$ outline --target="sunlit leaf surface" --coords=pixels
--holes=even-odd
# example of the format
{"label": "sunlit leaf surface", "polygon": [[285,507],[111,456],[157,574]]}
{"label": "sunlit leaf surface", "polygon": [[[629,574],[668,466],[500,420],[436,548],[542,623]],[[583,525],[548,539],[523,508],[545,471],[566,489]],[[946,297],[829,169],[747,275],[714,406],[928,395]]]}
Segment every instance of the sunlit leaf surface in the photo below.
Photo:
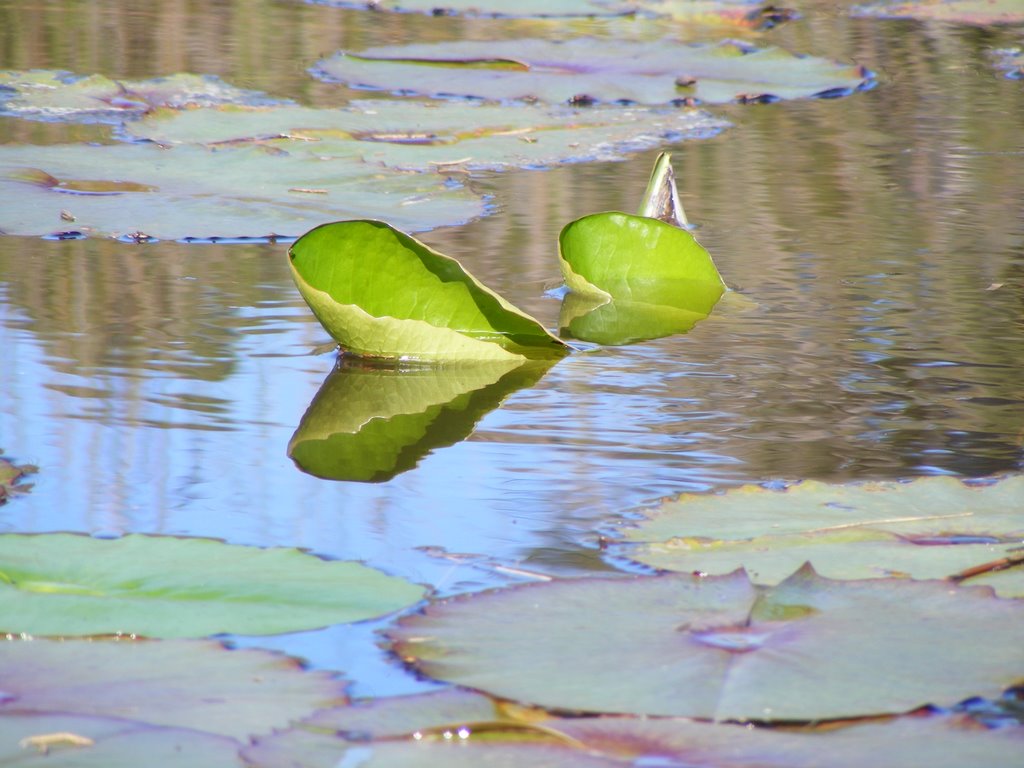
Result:
{"label": "sunlit leaf surface", "polygon": [[912,0],[908,2],[901,0],[886,0],[886,1],[855,6],[853,10],[854,15],[887,18],[911,18],[982,25],[999,24],[1017,24],[1024,21],[1024,5],[1018,0]]}
{"label": "sunlit leaf surface", "polygon": [[218,633],[265,634],[289,632],[375,617],[412,605],[424,595],[422,588],[354,562],[325,561],[295,549],[264,549],[225,544],[214,540],[131,535],[111,540],[71,534],[0,535],[0,631],[41,635],[81,635],[121,633],[158,637],[199,637]]}
{"label": "sunlit leaf surface", "polygon": [[357,157],[371,163],[411,170],[538,168],[570,162],[618,160],[628,153],[686,139],[712,136],[729,124],[695,109],[605,108],[575,109],[565,105],[523,105],[512,107],[461,101],[436,102],[383,100],[356,102],[338,110],[289,107],[259,109],[229,108],[181,111],[162,110],[125,127],[130,135],[164,144],[189,143],[205,145],[255,143],[290,152],[312,153],[322,158]]}
{"label": "sunlit leaf surface", "polygon": [[245,750],[246,758],[262,768],[315,768],[354,764],[365,766],[493,765],[570,767],[577,766],[714,766],[718,768],[821,768],[862,768],[883,758],[886,768],[960,768],[967,765],[1012,763],[1024,744],[1024,730],[1013,727],[990,733],[968,720],[941,716],[899,718],[889,722],[858,724],[833,729],[790,729],[750,728],[742,725],[701,723],[688,720],[616,717],[560,718],[535,710],[520,718],[485,697],[456,689],[424,695],[392,698],[324,710],[292,730],[257,740],[256,746]]}
{"label": "sunlit leaf surface", "polygon": [[229,651],[219,644],[207,641],[55,640],[16,640],[0,641],[0,723],[9,714],[49,714],[119,718],[127,723],[190,729],[241,740],[287,726],[292,721],[312,714],[316,709],[344,704],[343,681],[327,673],[303,672],[297,660],[259,650]]}
{"label": "sunlit leaf surface", "polygon": [[13,71],[0,71],[0,114],[28,119],[88,122],[116,122],[138,117],[154,109],[162,107],[180,109],[229,104],[259,104],[282,103],[263,94],[234,87],[211,75],[179,74],[139,81],[111,79],[101,75],[81,76],[62,71],[47,70]]}
{"label": "sunlit leaf surface", "polygon": [[478,282],[459,263],[381,221],[359,220],[325,224],[303,235],[289,250],[289,262],[298,288],[318,319],[345,351],[356,356],[440,361],[471,360],[521,361],[527,358],[557,359],[569,349],[541,325]]}
{"label": "sunlit leaf surface", "polygon": [[93,235],[123,236],[137,233],[157,239],[180,239],[188,237],[295,236],[323,221],[354,215],[385,216],[397,225],[414,230],[464,222],[486,213],[484,200],[457,182],[439,175],[389,173],[351,155],[325,158],[305,143],[283,152],[262,146],[222,147],[177,146],[169,149],[150,144],[120,144],[116,145],[0,146],[0,196],[6,201],[0,209],[0,232],[19,235],[42,235],[71,230]]}
{"label": "sunlit leaf surface", "polygon": [[1024,630],[1024,602],[995,598],[987,589],[957,588],[940,581],[869,580],[837,582],[820,577],[808,566],[774,587],[755,587],[742,570],[725,576],[702,577],[678,574],[632,578],[565,580],[455,598],[431,604],[424,613],[405,618],[390,634],[397,653],[426,675],[526,703],[569,710],[681,716],[727,720],[818,720],[907,711],[928,703],[951,704],[972,695],[994,696],[1020,677],[1020,639]]}
{"label": "sunlit leaf surface", "polygon": [[446,367],[370,366],[345,362],[330,374],[310,404],[288,446],[288,454],[302,471],[327,479],[381,483],[413,467],[430,451],[459,442],[471,433],[477,421],[512,392],[535,383],[547,368],[547,364],[523,365],[512,359]]}
{"label": "sunlit leaf surface", "polygon": [[[892,576],[939,579],[1014,554],[1024,536],[1024,476],[1014,476],[995,483],[968,485],[949,477],[920,478],[911,482],[882,482],[833,485],[810,480],[778,491],[750,485],[717,495],[686,494],[651,513],[651,518],[624,532],[625,540],[638,543],[624,548],[626,556],[657,568],[688,572],[727,573],[742,565],[758,583],[777,583],[807,560],[823,575],[832,578],[866,578]],[[1024,596],[1023,566],[967,582],[988,583],[1004,596]]]}
{"label": "sunlit leaf surface", "polygon": [[379,47],[359,52],[342,52],[320,62],[315,70],[326,77],[353,85],[406,93],[471,97],[492,100],[538,100],[550,103],[628,102],[642,104],[666,104],[692,100],[715,103],[846,95],[871,83],[870,75],[860,68],[809,56],[800,57],[778,48],[755,48],[733,42],[689,45],[668,40],[641,42],[575,38],[560,42],[537,39],[497,41],[464,41]]}

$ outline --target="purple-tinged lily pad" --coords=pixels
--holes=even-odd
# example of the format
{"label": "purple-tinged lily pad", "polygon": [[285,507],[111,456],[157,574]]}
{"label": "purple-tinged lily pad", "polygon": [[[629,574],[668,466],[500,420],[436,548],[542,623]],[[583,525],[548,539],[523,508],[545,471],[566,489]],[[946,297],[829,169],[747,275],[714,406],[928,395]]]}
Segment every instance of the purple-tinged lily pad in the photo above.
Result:
{"label": "purple-tinged lily pad", "polygon": [[357,86],[410,94],[469,97],[488,100],[535,101],[584,105],[602,102],[654,105],[697,102],[712,103],[842,96],[868,86],[874,81],[863,68],[808,56],[797,56],[779,48],[757,48],[732,42],[713,44],[684,44],[669,40],[642,42],[575,38],[564,41],[533,39],[497,41],[460,41],[374,48],[357,53],[344,51],[318,63],[314,71],[326,78]]}
{"label": "purple-tinged lily pad", "polygon": [[879,2],[856,6],[853,10],[853,15],[886,18],[910,18],[968,24],[982,25],[1003,24],[1018,24],[1024,21],[1024,4],[1017,0],[884,0]]}
{"label": "purple-tinged lily pad", "polygon": [[232,147],[177,146],[168,150],[151,143],[110,145],[0,146],[0,232],[16,235],[45,235],[68,229],[65,211],[74,216],[76,231],[97,236],[175,239],[190,237],[295,236],[325,221],[355,216],[379,216],[412,231],[465,222],[486,213],[486,201],[460,183],[439,174],[403,174],[387,171],[349,155],[324,157],[313,144],[297,143],[286,150],[255,145]]}
{"label": "purple-tinged lily pad", "polygon": [[157,108],[183,109],[228,104],[263,105],[287,101],[268,98],[265,94],[234,87],[211,75],[178,74],[141,81],[113,80],[101,75],[80,76],[62,71],[46,70],[12,71],[0,71],[0,114],[34,120],[118,123],[126,119],[137,118]]}
{"label": "purple-tinged lily pad", "polygon": [[131,136],[164,144],[259,144],[280,151],[314,153],[324,158],[351,157],[404,170],[433,171],[450,169],[497,170],[519,167],[540,168],[571,162],[620,160],[627,153],[653,148],[667,142],[712,136],[729,124],[700,110],[633,108],[604,108],[574,109],[564,105],[498,106],[473,102],[357,101],[342,109],[317,109],[298,107],[259,109],[235,108],[157,112],[125,128]]}
{"label": "purple-tinged lily pad", "polygon": [[223,633],[258,635],[300,631],[380,616],[412,605],[423,597],[423,588],[355,562],[326,561],[296,549],[244,547],[207,539],[130,535],[111,540],[63,533],[55,534],[0,534],[0,632],[55,636],[90,635],[119,633],[159,637],[200,637]]}
{"label": "purple-tinged lily pad", "polygon": [[15,640],[0,641],[0,723],[7,714],[53,714],[115,718],[135,723],[199,731],[240,740],[282,728],[323,708],[344,704],[344,681],[328,673],[303,671],[297,660],[260,650],[229,650],[217,643],[208,641],[66,640]]}
{"label": "purple-tinged lily pad", "polygon": [[240,744],[233,739],[193,730],[162,727],[116,718],[59,714],[23,714],[4,712],[0,715],[0,764],[20,768],[48,767],[75,768],[138,768],[141,755],[145,755],[147,764],[164,768],[227,768],[244,765],[238,754]]}
{"label": "purple-tinged lily pad", "polygon": [[[683,572],[728,573],[743,566],[758,583],[777,583],[807,560],[828,578],[868,578],[894,576],[941,579],[1012,555],[1024,538],[1024,475],[989,483],[966,484],[952,477],[919,478],[911,482],[883,482],[836,484],[808,481],[779,490],[750,485],[719,494],[686,494],[649,513],[651,517],[624,532],[623,555],[652,567]],[[1024,597],[1024,564],[966,581],[988,584],[1004,597]]]}
{"label": "purple-tinged lily pad", "polygon": [[742,571],[712,578],[678,574],[647,577],[558,581],[454,598],[429,605],[423,613],[405,618],[390,634],[396,653],[422,674],[528,704],[577,711],[681,716],[723,720],[791,721],[833,719],[908,711],[927,703],[951,704],[972,695],[995,696],[1021,676],[1020,642],[1024,634],[1024,602],[995,598],[988,589],[956,587],[940,581],[914,582],[893,579],[839,582],[823,579],[807,565],[776,587],[756,587]]}

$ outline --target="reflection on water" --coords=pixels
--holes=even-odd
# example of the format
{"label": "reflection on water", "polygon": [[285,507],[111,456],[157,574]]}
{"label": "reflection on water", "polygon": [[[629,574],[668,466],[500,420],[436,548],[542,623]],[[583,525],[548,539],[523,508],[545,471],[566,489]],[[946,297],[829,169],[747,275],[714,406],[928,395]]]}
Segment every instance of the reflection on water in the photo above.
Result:
{"label": "reflection on water", "polygon": [[[1024,89],[992,68],[987,49],[1007,45],[1013,32],[902,22],[812,18],[774,30],[771,39],[807,53],[855,60],[881,73],[879,88],[844,100],[725,108],[735,127],[715,138],[673,148],[681,195],[702,242],[741,301],[725,301],[688,333],[621,347],[590,346],[557,363],[536,384],[506,393],[499,408],[464,414],[476,426],[465,440],[425,454],[416,466],[379,484],[327,481],[299,472],[287,457],[287,446],[336,357],[318,351],[328,339],[292,286],[282,245],[184,245],[0,238],[0,447],[14,460],[40,465],[33,492],[0,509],[0,530],[185,533],[256,544],[298,545],[338,557],[356,558],[452,593],[517,579],[505,566],[547,573],[577,573],[612,567],[601,558],[596,536],[618,515],[669,494],[779,478],[890,478],[942,472],[974,476],[1021,469],[1024,459],[1024,152]],[[220,75],[233,84],[323,104],[343,97],[302,70],[344,43],[365,45],[493,30],[495,22],[373,15],[372,26],[356,13],[292,3],[264,3],[278,27],[272,34],[235,4],[200,14],[212,27],[149,23],[172,6],[125,3],[34,3],[0,0],[0,50],[0,67],[47,66],[141,78],[187,69]],[[556,237],[563,223],[600,209],[634,210],[654,157],[654,152],[625,163],[489,176],[477,183],[497,196],[500,213],[461,229],[430,232],[423,238],[553,329],[558,323],[559,301],[544,292],[558,284]],[[113,31],[83,48],[72,23],[53,39],[53,14],[67,5],[76,14],[125,14]],[[323,664],[339,664],[337,631],[279,641]],[[51,130],[0,119],[0,140],[27,140],[26,132]],[[367,670],[363,692],[387,688]]]}

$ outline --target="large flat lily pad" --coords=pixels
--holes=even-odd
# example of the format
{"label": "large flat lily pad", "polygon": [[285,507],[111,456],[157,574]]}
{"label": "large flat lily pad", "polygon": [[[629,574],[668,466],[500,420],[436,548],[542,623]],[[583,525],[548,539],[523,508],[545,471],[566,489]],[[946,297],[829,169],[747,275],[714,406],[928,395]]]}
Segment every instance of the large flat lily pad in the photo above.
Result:
{"label": "large flat lily pad", "polygon": [[[624,532],[626,556],[654,567],[685,572],[726,573],[744,566],[758,583],[777,583],[807,560],[823,574],[832,578],[865,578],[908,575],[917,578],[944,578],[1015,554],[1024,535],[1024,476],[1014,476],[998,482],[967,484],[950,477],[921,478],[910,482],[881,482],[838,485],[808,481],[779,490],[750,485],[716,495],[687,494],[652,512],[649,519]],[[1005,596],[1024,596],[1023,566],[986,574],[983,581]]]}
{"label": "large flat lily pad", "polygon": [[303,630],[379,616],[409,606],[422,597],[424,589],[357,563],[325,561],[294,549],[263,549],[230,545],[213,540],[131,535],[111,541],[70,534],[0,535],[0,631],[38,635],[87,635],[120,633],[159,637],[199,637],[218,633],[269,634]]}
{"label": "large flat lily pad", "polygon": [[1020,639],[1024,630],[1024,602],[997,598],[987,589],[957,588],[940,581],[912,582],[889,579],[840,582],[824,579],[807,566],[775,587],[755,587],[743,571],[716,577],[680,575],[553,582],[451,599],[430,605],[423,614],[408,617],[390,634],[397,654],[425,675],[530,704],[569,710],[682,716],[722,720],[818,720],[907,711],[928,703],[952,704],[971,695],[994,696],[1020,678]]}
{"label": "large flat lily pad", "polygon": [[807,56],[797,56],[779,48],[756,48],[732,42],[688,45],[666,39],[652,43],[576,38],[561,42],[536,39],[497,41],[468,41],[380,47],[358,52],[342,52],[318,63],[314,71],[327,78],[362,87],[435,96],[462,96],[490,100],[538,100],[550,103],[625,102],[643,104],[667,104],[690,100],[713,103],[846,95],[871,84],[871,76],[860,67]]}
{"label": "large flat lily pad", "polygon": [[465,222],[486,213],[485,201],[459,183],[437,174],[399,174],[385,171],[352,156],[324,158],[306,143],[284,151],[258,146],[222,147],[178,146],[170,149],[151,144],[120,144],[114,145],[0,146],[0,195],[6,202],[0,209],[0,232],[17,235],[45,235],[72,229],[88,235],[120,236],[138,234],[163,240],[191,237],[294,236],[326,220],[355,215],[380,215],[412,231]]}

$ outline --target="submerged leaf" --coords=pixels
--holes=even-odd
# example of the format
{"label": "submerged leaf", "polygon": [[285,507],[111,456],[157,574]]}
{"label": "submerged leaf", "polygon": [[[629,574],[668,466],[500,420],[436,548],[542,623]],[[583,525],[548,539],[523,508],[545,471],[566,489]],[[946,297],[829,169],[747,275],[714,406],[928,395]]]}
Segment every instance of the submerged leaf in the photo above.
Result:
{"label": "submerged leaf", "polygon": [[280,728],[323,707],[336,706],[345,702],[343,681],[327,673],[304,672],[296,660],[259,650],[228,650],[218,643],[205,641],[51,640],[0,641],[0,724],[13,713],[33,713],[40,716],[52,714],[119,718],[124,723],[188,729],[242,740]]}
{"label": "submerged leaf", "polygon": [[1024,627],[1024,602],[994,598],[988,590],[951,587],[949,583],[882,580],[839,582],[823,579],[807,566],[775,587],[755,587],[743,572],[706,578],[677,574],[648,577],[557,581],[459,597],[430,604],[423,614],[406,617],[390,635],[397,653],[424,674],[526,703],[567,710],[770,721],[833,719],[907,711],[928,703],[950,704],[971,695],[996,695],[1020,676],[1020,641]]}
{"label": "submerged leaf", "polygon": [[[708,103],[846,95],[871,84],[871,76],[859,67],[847,66],[808,56],[799,57],[777,48],[758,49],[735,43],[686,45],[667,39],[656,42],[638,42],[574,38],[562,42],[537,39],[497,41],[465,41],[373,48],[355,55],[343,52],[318,63],[316,71],[329,78],[356,86],[435,96],[462,96],[492,100],[538,100],[550,103],[628,102],[647,105],[680,103],[691,100]],[[522,62],[528,70],[479,68],[469,65],[483,57],[498,57]],[[682,75],[689,84],[681,91],[677,83]]]}
{"label": "submerged leaf", "polygon": [[[824,575],[833,578],[865,578],[906,575],[916,578],[942,578],[1005,556],[1019,547],[1024,534],[1024,476],[1014,476],[990,484],[968,485],[949,477],[920,478],[911,482],[881,482],[834,485],[810,480],[778,491],[749,485],[718,495],[687,494],[653,512],[651,518],[624,532],[628,557],[654,567],[685,572],[727,573],[742,565],[760,583],[776,583],[808,560]],[[1024,596],[1023,582],[1009,570],[965,583],[989,583],[1003,596]]]}
{"label": "submerged leaf", "polygon": [[[0,146],[0,196],[6,201],[0,209],[0,232],[19,235],[46,235],[68,226],[60,215],[66,210],[75,217],[75,228],[84,233],[115,236],[138,232],[156,239],[220,236],[296,236],[317,223],[347,215],[386,215],[399,225],[415,230],[464,222],[485,213],[484,200],[461,185],[438,176],[384,172],[351,155],[324,158],[306,143],[281,151],[260,146],[216,147],[179,146],[169,149],[150,144],[121,144],[117,145]],[[88,180],[88,187],[70,180]]]}
{"label": "submerged leaf", "polygon": [[521,361],[528,358],[557,359],[569,349],[534,320],[479,283],[455,261],[381,221],[355,220],[322,225],[303,235],[289,250],[289,261],[297,286],[318,319],[348,354],[368,357],[439,361],[474,360]]}
{"label": "submerged leaf", "polygon": [[72,534],[0,535],[0,631],[38,635],[88,635],[120,633],[157,637],[198,637],[222,633],[259,635],[298,631],[383,615],[411,605],[423,596],[423,588],[354,562],[325,561],[295,549],[263,549],[226,544],[214,540],[132,535],[110,541]]}

